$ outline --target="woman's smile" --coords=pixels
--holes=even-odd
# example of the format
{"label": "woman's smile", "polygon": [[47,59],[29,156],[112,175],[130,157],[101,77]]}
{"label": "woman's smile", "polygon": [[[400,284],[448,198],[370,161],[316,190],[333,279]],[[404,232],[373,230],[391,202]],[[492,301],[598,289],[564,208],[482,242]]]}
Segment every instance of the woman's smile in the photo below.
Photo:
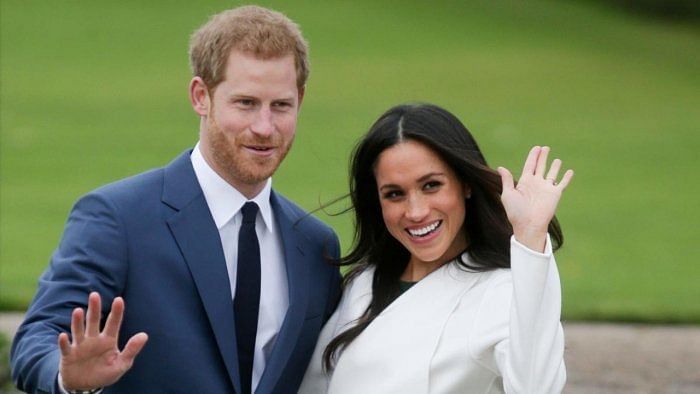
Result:
{"label": "woman's smile", "polygon": [[466,247],[466,234],[464,228],[464,222],[466,213],[465,198],[469,189],[459,179],[452,169],[431,149],[419,142],[408,140],[388,148],[379,155],[375,168],[375,175],[384,222],[390,234],[402,244],[411,254],[407,271],[415,272],[415,265],[426,275],[461,253]]}

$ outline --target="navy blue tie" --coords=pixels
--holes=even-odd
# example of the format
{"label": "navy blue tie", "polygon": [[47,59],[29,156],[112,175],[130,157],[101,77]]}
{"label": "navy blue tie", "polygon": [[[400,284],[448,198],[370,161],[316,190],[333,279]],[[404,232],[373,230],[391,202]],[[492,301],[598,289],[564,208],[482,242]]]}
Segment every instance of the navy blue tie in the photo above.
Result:
{"label": "navy blue tie", "polygon": [[255,229],[255,222],[259,207],[253,202],[248,202],[241,208],[243,218],[239,233],[236,286],[234,300],[234,307],[236,335],[238,351],[239,369],[243,394],[252,393],[252,376],[259,308],[261,275],[260,260],[260,251],[259,244]]}

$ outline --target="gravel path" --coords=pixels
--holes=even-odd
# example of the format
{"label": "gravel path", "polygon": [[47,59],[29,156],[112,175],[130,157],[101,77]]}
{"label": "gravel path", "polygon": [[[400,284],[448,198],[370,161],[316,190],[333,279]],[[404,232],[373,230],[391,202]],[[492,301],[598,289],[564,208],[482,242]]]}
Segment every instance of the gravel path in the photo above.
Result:
{"label": "gravel path", "polygon": [[[700,326],[657,326],[601,323],[566,323],[564,327],[566,338],[566,358],[568,377],[568,382],[564,393],[577,394],[620,394],[624,393],[645,394],[660,393],[695,394],[700,393]],[[0,318],[0,331],[12,336],[22,319],[22,313],[1,313]]]}
{"label": "gravel path", "polygon": [[566,393],[633,393],[637,394],[652,393],[700,393],[700,326],[664,326],[570,323],[565,325],[567,370],[569,375]]}

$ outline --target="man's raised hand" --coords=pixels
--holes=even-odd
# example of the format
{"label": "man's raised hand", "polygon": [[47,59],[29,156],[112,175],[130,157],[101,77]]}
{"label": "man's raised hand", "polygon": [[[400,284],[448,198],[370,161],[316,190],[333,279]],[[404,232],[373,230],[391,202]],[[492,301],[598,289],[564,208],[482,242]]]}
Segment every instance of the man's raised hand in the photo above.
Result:
{"label": "man's raised hand", "polygon": [[130,338],[122,351],[118,350],[118,336],[123,317],[125,306],[122,297],[116,297],[113,302],[103,330],[100,333],[101,307],[101,300],[98,293],[92,292],[89,296],[86,317],[82,308],[77,308],[72,312],[71,327],[72,343],[66,333],[59,334],[58,342],[61,353],[59,370],[65,390],[82,390],[93,389],[108,386],[118,381],[132,366],[135,358],[143,348],[149,337],[144,333],[136,334]]}

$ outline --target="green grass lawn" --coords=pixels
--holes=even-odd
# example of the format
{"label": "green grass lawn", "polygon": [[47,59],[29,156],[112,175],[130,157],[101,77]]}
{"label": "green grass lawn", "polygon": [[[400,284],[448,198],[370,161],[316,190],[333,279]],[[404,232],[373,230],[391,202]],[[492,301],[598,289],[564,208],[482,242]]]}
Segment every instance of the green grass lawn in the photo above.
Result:
{"label": "green grass lawn", "polygon": [[[347,159],[355,141],[387,107],[405,101],[430,101],[446,107],[459,116],[476,136],[490,163],[518,170],[530,146],[547,143],[577,174],[558,211],[567,241],[558,258],[563,281],[565,318],[700,323],[700,251],[694,246],[700,215],[698,171],[700,140],[700,27],[670,23],[627,14],[595,3],[577,2],[458,1],[418,2],[372,2],[262,1],[292,16],[301,26],[311,45],[312,70],[294,148],[274,179],[274,186],[309,210],[346,192]],[[196,142],[198,122],[186,99],[189,76],[186,53],[189,34],[209,16],[231,5],[226,1],[80,1],[60,2],[4,0],[0,3],[1,141],[0,162],[0,308],[24,308],[30,301],[38,279],[61,235],[63,224],[73,202],[82,194],[102,184],[163,164]],[[336,228],[347,251],[353,235],[350,216],[321,217]]]}

